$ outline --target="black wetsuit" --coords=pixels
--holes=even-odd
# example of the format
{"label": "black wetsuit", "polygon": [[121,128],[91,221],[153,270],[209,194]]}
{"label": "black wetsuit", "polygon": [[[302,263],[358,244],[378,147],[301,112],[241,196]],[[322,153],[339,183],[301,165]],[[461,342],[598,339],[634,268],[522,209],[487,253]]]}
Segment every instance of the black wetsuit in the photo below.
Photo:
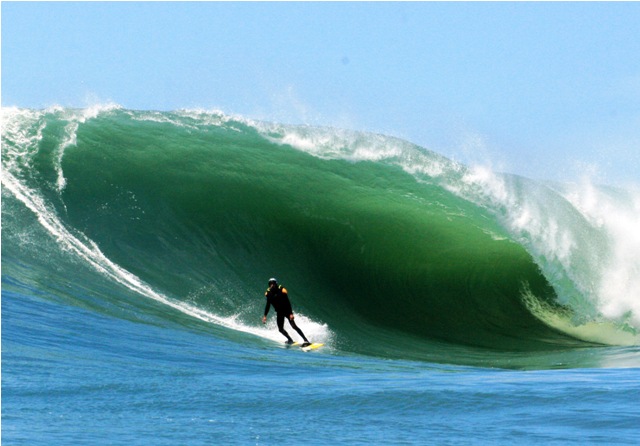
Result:
{"label": "black wetsuit", "polygon": [[294,328],[307,344],[309,342],[300,328],[296,325],[294,320],[289,319],[289,316],[293,313],[286,289],[282,285],[278,285],[275,290],[268,289],[265,293],[266,301],[266,305],[264,315],[266,317],[272,305],[277,313],[277,325],[280,332],[291,342],[294,342],[284,328],[284,322],[285,318],[288,320],[292,328]]}

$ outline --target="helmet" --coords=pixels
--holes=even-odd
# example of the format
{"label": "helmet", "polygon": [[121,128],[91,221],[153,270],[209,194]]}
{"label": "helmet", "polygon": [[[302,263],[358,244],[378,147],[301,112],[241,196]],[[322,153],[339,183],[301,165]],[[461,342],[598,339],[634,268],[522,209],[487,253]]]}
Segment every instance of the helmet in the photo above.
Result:
{"label": "helmet", "polygon": [[276,283],[277,285],[277,280],[274,278],[270,278],[268,282],[269,285],[273,284],[271,283]]}

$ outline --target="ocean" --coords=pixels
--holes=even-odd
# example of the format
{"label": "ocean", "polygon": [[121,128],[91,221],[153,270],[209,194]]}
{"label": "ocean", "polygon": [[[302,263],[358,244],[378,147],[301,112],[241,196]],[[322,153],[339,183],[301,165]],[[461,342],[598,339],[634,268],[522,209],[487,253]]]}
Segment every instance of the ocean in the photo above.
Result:
{"label": "ocean", "polygon": [[[640,444],[640,191],[635,186],[599,185],[588,180],[542,181],[463,164],[400,138],[352,130],[268,122],[206,110],[146,111],[106,105],[83,109],[2,109],[2,442],[7,445],[96,444],[121,445],[280,444],[471,444]],[[326,345],[310,353],[285,345],[272,309],[266,325],[261,324],[268,278],[275,277],[288,289],[298,324],[309,339]]]}

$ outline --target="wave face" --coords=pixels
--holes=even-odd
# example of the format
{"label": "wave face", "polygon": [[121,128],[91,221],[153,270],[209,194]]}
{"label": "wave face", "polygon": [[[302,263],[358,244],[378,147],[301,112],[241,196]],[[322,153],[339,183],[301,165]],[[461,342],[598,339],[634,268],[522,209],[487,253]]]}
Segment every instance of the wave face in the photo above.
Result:
{"label": "wave face", "polygon": [[[118,316],[183,324],[204,321],[223,337],[243,332],[280,341],[273,324],[265,328],[259,323],[267,277],[276,276],[289,289],[301,328],[340,351],[433,361],[470,363],[487,352],[543,352],[581,349],[595,345],[638,345],[640,318],[640,201],[639,191],[597,187],[590,184],[545,184],[484,169],[466,167],[406,141],[369,133],[258,122],[217,112],[193,111],[161,112],[125,110],[115,105],[83,110],[55,108],[44,110],[4,109],[2,144],[3,223],[2,240],[3,282],[30,284],[37,289],[55,289],[67,302]],[[77,291],[65,292],[62,280]]]}

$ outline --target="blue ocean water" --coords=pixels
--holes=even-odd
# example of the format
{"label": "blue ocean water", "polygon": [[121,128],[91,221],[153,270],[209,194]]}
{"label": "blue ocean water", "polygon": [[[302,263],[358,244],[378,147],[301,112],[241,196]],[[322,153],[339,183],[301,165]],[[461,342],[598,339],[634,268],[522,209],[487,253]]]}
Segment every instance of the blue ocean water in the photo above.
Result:
{"label": "blue ocean water", "polygon": [[[637,192],[588,184],[546,184],[457,164],[407,142],[372,134],[264,123],[205,111],[153,112],[103,107],[95,109],[3,110],[2,163],[2,439],[5,444],[477,444],[636,444],[640,443],[638,304]],[[285,347],[272,315],[267,326],[260,324],[267,278],[275,275],[288,287],[298,323],[310,339],[327,344],[313,353]]]}

